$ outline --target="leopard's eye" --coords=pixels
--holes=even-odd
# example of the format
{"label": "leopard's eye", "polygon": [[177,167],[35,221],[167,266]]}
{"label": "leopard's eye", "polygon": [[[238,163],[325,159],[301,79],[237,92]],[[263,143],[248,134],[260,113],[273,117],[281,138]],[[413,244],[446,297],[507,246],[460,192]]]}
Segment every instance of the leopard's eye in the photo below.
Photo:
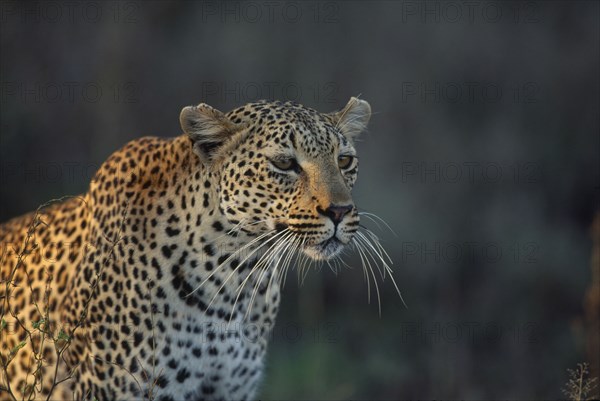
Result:
{"label": "leopard's eye", "polygon": [[285,158],[287,159],[271,160],[272,164],[278,169],[283,171],[287,171],[296,169],[297,165],[297,163],[295,159],[291,158]]}
{"label": "leopard's eye", "polygon": [[343,155],[338,157],[338,165],[341,169],[345,169],[349,168],[352,164],[354,157],[352,156],[347,155]]}

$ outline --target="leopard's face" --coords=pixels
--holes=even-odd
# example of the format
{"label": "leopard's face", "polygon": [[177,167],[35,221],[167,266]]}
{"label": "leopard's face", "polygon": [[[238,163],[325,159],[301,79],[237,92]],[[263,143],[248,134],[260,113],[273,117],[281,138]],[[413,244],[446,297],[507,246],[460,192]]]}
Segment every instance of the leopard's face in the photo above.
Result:
{"label": "leopard's face", "polygon": [[220,208],[231,224],[248,233],[265,238],[279,237],[281,243],[292,243],[313,259],[326,260],[338,255],[351,240],[358,227],[359,216],[351,195],[351,190],[356,180],[358,171],[358,159],[352,141],[357,130],[363,129],[370,114],[370,108],[366,102],[354,98],[340,113],[322,114],[294,103],[264,102],[250,104],[221,116],[233,125],[228,128],[235,132],[229,142],[222,146],[218,155],[212,160],[220,175],[219,196]]}

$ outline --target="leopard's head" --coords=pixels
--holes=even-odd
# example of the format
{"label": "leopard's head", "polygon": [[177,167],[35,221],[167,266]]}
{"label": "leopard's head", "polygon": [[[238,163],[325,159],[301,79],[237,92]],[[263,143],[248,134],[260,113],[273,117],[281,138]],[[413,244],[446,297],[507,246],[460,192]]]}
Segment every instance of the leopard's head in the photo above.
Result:
{"label": "leopard's head", "polygon": [[370,118],[371,110],[368,102],[353,97],[341,111],[325,114],[292,102],[264,101],[248,104],[225,114],[205,104],[183,108],[180,119],[183,129],[191,138],[196,153],[207,168],[219,177],[219,196],[220,210],[232,225],[264,241],[272,241],[268,246],[291,244],[315,260],[327,260],[339,254],[345,245],[349,244],[358,229],[359,216],[351,195],[351,190],[357,178],[358,160],[353,143],[355,139],[365,128]]}

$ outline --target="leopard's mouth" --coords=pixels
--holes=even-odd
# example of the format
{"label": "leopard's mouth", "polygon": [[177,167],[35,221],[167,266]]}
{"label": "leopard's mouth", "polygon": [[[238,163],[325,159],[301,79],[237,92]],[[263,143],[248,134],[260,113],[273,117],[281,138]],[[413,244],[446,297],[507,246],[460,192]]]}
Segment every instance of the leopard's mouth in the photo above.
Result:
{"label": "leopard's mouth", "polygon": [[[302,241],[300,248],[306,255],[315,260],[320,261],[324,261],[329,260],[339,255],[347,243],[343,242],[338,236],[335,231],[330,237],[317,243],[309,240],[307,241]],[[294,231],[289,224],[279,221],[274,224],[274,228],[277,233],[276,235],[280,235],[285,231]],[[297,236],[303,237],[301,232],[296,232]]]}
{"label": "leopard's mouth", "polygon": [[317,244],[311,245],[306,245],[303,249],[306,255],[316,260],[327,260],[331,259],[340,254],[345,245],[345,244],[338,239],[334,234],[329,238]]}

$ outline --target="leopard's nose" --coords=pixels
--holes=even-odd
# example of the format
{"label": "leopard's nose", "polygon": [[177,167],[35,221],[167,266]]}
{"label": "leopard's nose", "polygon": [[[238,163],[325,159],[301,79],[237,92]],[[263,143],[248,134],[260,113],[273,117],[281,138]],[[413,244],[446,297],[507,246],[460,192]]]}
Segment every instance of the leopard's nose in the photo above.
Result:
{"label": "leopard's nose", "polygon": [[339,224],[348,213],[353,209],[353,205],[335,205],[331,204],[328,208],[324,210],[319,207],[317,210],[319,213],[328,217],[332,220],[335,225]]}

